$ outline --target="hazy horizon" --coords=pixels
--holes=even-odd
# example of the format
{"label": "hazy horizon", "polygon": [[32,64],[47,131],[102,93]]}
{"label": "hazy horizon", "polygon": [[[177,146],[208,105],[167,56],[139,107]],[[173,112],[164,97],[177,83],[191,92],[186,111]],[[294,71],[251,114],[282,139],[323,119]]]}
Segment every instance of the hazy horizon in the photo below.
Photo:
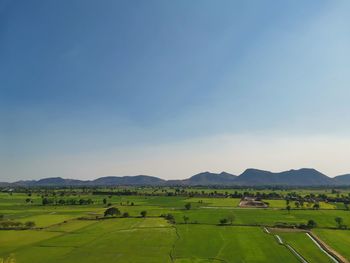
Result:
{"label": "hazy horizon", "polygon": [[56,177],[79,179],[92,179],[109,175],[131,175],[144,174],[167,179],[182,179],[203,171],[219,172],[224,171],[237,175],[247,168],[256,168],[275,172],[306,167],[315,169],[331,177],[350,173],[350,27],[350,2],[344,1],[254,1],[132,1],[5,1],[0,2],[0,181],[12,181]]}

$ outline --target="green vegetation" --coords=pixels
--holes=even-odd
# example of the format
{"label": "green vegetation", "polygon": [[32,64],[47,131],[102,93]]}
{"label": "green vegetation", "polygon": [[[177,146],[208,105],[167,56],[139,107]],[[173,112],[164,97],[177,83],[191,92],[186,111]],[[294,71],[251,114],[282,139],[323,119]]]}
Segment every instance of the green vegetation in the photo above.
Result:
{"label": "green vegetation", "polygon": [[325,253],[321,251],[305,233],[301,232],[287,232],[285,233],[278,233],[278,234],[282,239],[284,242],[290,245],[301,255],[305,258],[307,262],[329,263],[333,262]]}
{"label": "green vegetation", "polygon": [[[298,258],[285,246],[279,244],[273,234],[268,234],[264,228],[278,226],[294,231],[295,228],[311,230],[332,248],[349,259],[348,245],[350,241],[350,231],[346,230],[350,223],[350,214],[346,207],[346,203],[325,201],[325,196],[347,200],[350,190],[300,189],[286,190],[272,189],[222,189],[151,187],[96,188],[75,188],[52,189],[48,188],[26,189],[17,189],[12,192],[0,192],[0,261],[11,260],[17,263],[37,262],[58,262],[63,263],[76,262],[83,257],[85,262],[240,262],[298,262]],[[328,262],[329,258],[303,233],[284,232],[278,234],[309,262]],[[268,204],[268,208],[240,208],[240,196],[252,196]]]}
{"label": "green vegetation", "polygon": [[350,241],[350,232],[348,229],[347,231],[341,230],[320,229],[319,229],[315,229],[314,231],[317,236],[319,237],[330,246],[337,251],[342,255],[349,260],[350,260],[350,251],[349,247]]}
{"label": "green vegetation", "polygon": [[221,227],[198,225],[182,225],[177,228],[180,237],[175,244],[173,256],[179,262],[199,262],[204,259],[208,260],[202,262],[211,262],[208,259],[214,260],[212,262],[219,262],[221,261],[232,262],[299,262],[285,247],[281,246],[274,240],[273,236],[265,234],[260,227]]}

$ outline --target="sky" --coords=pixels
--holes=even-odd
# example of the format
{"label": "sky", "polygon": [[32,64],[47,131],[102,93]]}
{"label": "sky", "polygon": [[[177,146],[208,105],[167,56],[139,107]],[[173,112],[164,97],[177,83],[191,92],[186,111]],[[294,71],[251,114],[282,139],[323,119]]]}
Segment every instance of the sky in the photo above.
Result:
{"label": "sky", "polygon": [[90,179],[112,175],[118,176],[144,174],[169,179],[182,179],[203,171],[241,173],[248,167],[276,171],[312,167],[330,176],[350,173],[350,2],[345,0],[227,1],[188,0],[168,1],[88,0],[36,1],[0,0],[0,181],[12,181],[59,176],[65,178]]}

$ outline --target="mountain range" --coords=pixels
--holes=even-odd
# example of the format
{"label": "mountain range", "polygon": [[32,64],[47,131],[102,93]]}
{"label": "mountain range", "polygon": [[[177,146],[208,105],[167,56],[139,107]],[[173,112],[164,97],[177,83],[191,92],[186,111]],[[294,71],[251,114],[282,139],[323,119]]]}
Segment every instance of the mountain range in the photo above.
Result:
{"label": "mountain range", "polygon": [[40,186],[100,186],[131,185],[158,186],[176,185],[191,186],[211,186],[215,185],[222,186],[335,186],[350,185],[350,174],[342,175],[331,178],[314,169],[308,168],[301,168],[303,169],[285,171],[276,173],[257,169],[247,169],[241,174],[237,176],[226,172],[218,173],[204,172],[194,175],[188,179],[178,180],[166,180],[156,177],[144,175],[130,176],[111,176],[103,177],[93,180],[86,180],[64,179],[60,177],[45,178],[38,180],[19,181],[12,183],[0,183],[3,186],[23,186],[27,187]]}

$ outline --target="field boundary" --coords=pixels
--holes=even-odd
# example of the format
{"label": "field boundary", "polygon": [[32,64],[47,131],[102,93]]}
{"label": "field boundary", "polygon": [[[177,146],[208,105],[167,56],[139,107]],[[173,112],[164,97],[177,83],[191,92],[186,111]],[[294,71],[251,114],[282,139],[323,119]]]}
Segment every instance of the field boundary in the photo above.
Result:
{"label": "field boundary", "polygon": [[307,231],[307,235],[308,234],[318,243],[320,247],[337,260],[342,263],[349,263],[349,261],[335,250],[332,248],[317,236],[317,235],[310,231]]}

